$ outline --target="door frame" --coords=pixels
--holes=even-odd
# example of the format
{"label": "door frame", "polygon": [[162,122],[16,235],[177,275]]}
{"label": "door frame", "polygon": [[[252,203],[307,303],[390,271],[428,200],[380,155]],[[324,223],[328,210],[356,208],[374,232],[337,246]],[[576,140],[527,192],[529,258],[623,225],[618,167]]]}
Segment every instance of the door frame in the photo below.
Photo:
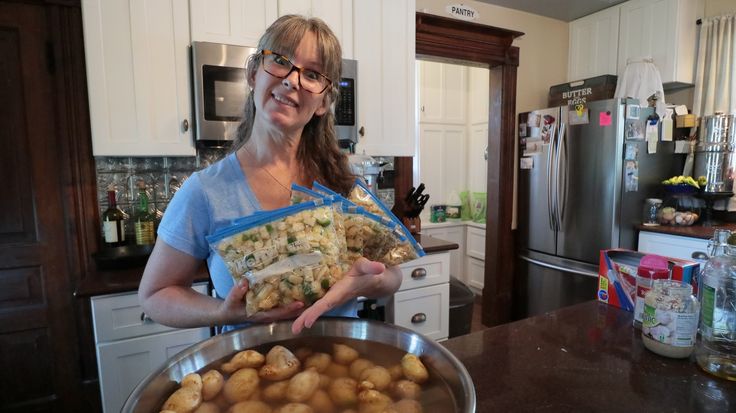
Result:
{"label": "door frame", "polygon": [[482,324],[490,326],[511,321],[512,295],[516,255],[515,232],[512,228],[513,210],[515,157],[516,91],[517,68],[519,63],[519,48],[512,45],[513,40],[525,33],[418,12],[416,16],[416,54],[475,62],[489,65],[489,86],[487,196],[485,265],[482,304]]}

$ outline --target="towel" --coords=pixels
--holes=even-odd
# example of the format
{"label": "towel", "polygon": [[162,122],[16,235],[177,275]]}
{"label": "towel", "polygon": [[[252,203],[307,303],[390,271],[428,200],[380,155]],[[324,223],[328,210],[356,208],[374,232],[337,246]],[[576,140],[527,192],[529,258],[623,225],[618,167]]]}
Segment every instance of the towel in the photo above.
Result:
{"label": "towel", "polygon": [[654,63],[652,58],[638,58],[634,59],[628,59],[623,75],[619,77],[614,97],[619,98],[633,97],[638,99],[641,106],[648,106],[647,99],[654,94],[657,98],[655,110],[660,119],[664,118],[666,112],[664,91],[659,71]]}

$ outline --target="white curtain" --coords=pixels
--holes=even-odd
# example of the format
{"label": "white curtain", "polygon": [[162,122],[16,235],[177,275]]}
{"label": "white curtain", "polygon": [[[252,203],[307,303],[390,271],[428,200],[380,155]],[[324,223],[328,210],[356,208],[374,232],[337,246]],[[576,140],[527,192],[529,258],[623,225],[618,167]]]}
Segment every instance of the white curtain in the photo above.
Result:
{"label": "white curtain", "polygon": [[694,95],[693,112],[697,117],[711,115],[718,111],[727,114],[736,114],[736,15],[725,15],[703,19],[700,28],[698,54],[696,66],[695,88]]}

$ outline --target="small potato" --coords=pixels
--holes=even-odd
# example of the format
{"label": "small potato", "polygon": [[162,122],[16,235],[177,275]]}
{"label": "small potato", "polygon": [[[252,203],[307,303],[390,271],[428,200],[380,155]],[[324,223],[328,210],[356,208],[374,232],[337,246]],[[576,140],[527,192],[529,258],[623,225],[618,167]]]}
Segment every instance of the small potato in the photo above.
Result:
{"label": "small potato", "polygon": [[391,377],[389,372],[386,368],[379,366],[374,366],[365,369],[361,372],[359,380],[362,381],[368,381],[372,383],[375,387],[375,389],[380,391],[386,389],[391,382]]}
{"label": "small potato", "polygon": [[311,398],[319,387],[320,381],[319,373],[312,369],[310,369],[296,374],[289,380],[286,395],[287,399],[292,402],[304,402]]}
{"label": "small potato", "polygon": [[231,403],[234,403],[248,400],[258,389],[260,380],[257,371],[251,368],[244,368],[237,371],[226,381],[222,390],[226,399]]}
{"label": "small potato", "polygon": [[417,400],[421,393],[421,386],[418,384],[409,380],[400,380],[391,384],[391,393],[398,399],[410,399]]}
{"label": "small potato", "polygon": [[217,370],[213,369],[208,371],[202,375],[202,394],[203,400],[207,401],[211,400],[218,395],[224,385],[224,378],[221,373]]}
{"label": "small potato", "polygon": [[403,378],[403,370],[401,366],[401,364],[397,364],[388,368],[389,374],[390,374],[393,381],[397,381]]}
{"label": "small potato", "polygon": [[335,411],[335,407],[327,392],[323,390],[319,389],[315,393],[309,400],[307,403],[315,412],[322,413],[332,413]]}
{"label": "small potato", "polygon": [[228,362],[223,364],[221,367],[223,373],[230,374],[242,368],[259,368],[265,363],[265,357],[257,351],[251,350],[245,350],[247,351],[242,351],[234,355]]}
{"label": "small potato", "polygon": [[260,368],[259,373],[259,377],[272,381],[280,381],[290,378],[299,371],[300,365],[301,364],[294,354],[283,346],[277,345],[270,350],[266,356],[266,365]]}
{"label": "small potato", "polygon": [[331,383],[333,379],[330,377],[324,374],[319,374],[320,379],[319,388],[324,389],[328,388]]}
{"label": "small potato", "polygon": [[288,403],[278,409],[275,413],[314,413],[313,409],[309,405],[300,403]]}
{"label": "small potato", "polygon": [[328,393],[333,402],[340,407],[348,407],[357,403],[357,389],[358,383],[354,379],[347,377],[335,379],[330,385],[328,389]]}
{"label": "small potato", "polygon": [[242,401],[235,404],[228,410],[228,413],[271,413],[272,411],[271,407],[267,404],[263,402],[259,401]]}
{"label": "small potato", "polygon": [[421,413],[423,412],[421,404],[417,400],[405,399],[393,404],[386,409],[383,413]]}
{"label": "small potato", "polygon": [[401,359],[401,364],[403,373],[406,378],[412,381],[420,384],[424,382],[428,379],[429,375],[427,370],[421,361],[415,354],[408,353]]}
{"label": "small potato", "polygon": [[324,372],[331,363],[331,356],[328,354],[319,352],[311,355],[306,358],[304,362],[304,369],[308,368],[313,367],[320,373]]}
{"label": "small potato", "polygon": [[349,376],[349,369],[347,365],[340,364],[333,362],[327,367],[323,373],[332,378],[345,377]]}
{"label": "small potato", "polygon": [[217,404],[213,402],[204,402],[192,413],[220,413],[221,410]]}
{"label": "small potato", "polygon": [[189,386],[187,387],[182,387],[175,391],[166,401],[162,406],[162,410],[170,410],[179,413],[189,413],[194,411],[202,402],[201,392],[193,386]]}
{"label": "small potato", "polygon": [[360,357],[358,351],[349,346],[342,344],[333,344],[333,353],[334,361],[339,364],[348,365]]}
{"label": "small potato", "polygon": [[359,413],[381,413],[394,402],[389,396],[376,390],[365,390],[358,393]]}
{"label": "small potato", "polygon": [[191,373],[186,375],[185,375],[180,383],[181,387],[192,387],[200,391],[201,391],[203,385],[202,378],[199,374],[195,373]]}
{"label": "small potato", "polygon": [[311,348],[305,347],[301,347],[297,349],[296,349],[294,353],[297,358],[302,362],[304,362],[307,358],[309,355],[313,354],[313,350]]}
{"label": "small potato", "polygon": [[279,402],[284,400],[285,398],[289,383],[288,379],[283,381],[275,382],[268,385],[262,390],[262,396],[264,400],[271,402]]}
{"label": "small potato", "polygon": [[349,373],[352,378],[359,380],[360,378],[360,374],[366,369],[374,366],[374,363],[369,360],[361,358],[358,358],[350,364],[349,369]]}

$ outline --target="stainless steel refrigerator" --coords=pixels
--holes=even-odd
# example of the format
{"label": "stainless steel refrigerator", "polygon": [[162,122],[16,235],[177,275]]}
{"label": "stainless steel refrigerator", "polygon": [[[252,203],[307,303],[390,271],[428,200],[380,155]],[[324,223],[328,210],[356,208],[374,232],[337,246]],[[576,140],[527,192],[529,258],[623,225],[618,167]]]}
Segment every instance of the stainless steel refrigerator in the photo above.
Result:
{"label": "stainless steel refrigerator", "polygon": [[648,123],[653,128],[660,128],[651,118],[653,110],[639,106],[637,100],[612,99],[590,102],[579,110],[562,107],[544,109],[520,114],[518,127],[521,147],[518,193],[518,222],[520,249],[514,288],[514,318],[518,319],[596,298],[599,250],[617,247],[634,249],[636,245],[635,226],[641,222],[644,199],[658,195],[660,181],[681,173],[685,155],[674,154],[674,142],[656,142],[656,153],[648,153],[646,137]]}

